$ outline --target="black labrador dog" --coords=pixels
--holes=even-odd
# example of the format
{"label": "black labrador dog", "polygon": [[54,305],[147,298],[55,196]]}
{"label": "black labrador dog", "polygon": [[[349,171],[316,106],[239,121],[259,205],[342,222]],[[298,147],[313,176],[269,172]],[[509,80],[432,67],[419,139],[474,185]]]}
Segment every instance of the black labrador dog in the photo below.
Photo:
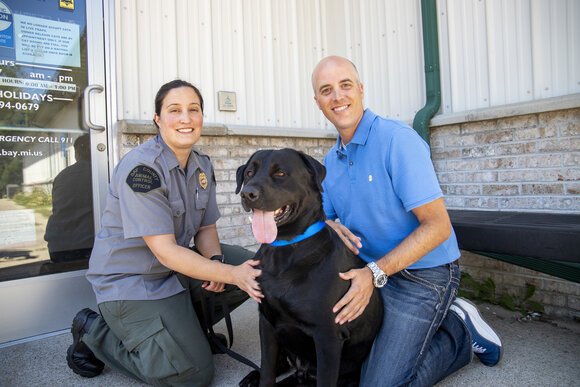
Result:
{"label": "black labrador dog", "polygon": [[325,224],[321,193],[325,170],[324,166],[312,157],[292,149],[256,151],[246,163],[238,168],[236,194],[241,192],[243,209],[253,212],[252,228],[255,238],[262,244],[255,257],[261,261],[262,274],[259,279],[264,298],[259,307],[259,325],[261,344],[261,372],[253,371],[240,382],[240,386],[265,386],[275,386],[277,377],[284,371],[284,358],[297,371],[277,385],[358,386],[361,365],[368,354],[382,321],[382,304],[379,294],[375,291],[364,313],[352,322],[341,325],[336,324],[332,308],[349,288],[350,282],[340,279],[338,273],[364,266],[364,262],[350,252],[333,229]]}

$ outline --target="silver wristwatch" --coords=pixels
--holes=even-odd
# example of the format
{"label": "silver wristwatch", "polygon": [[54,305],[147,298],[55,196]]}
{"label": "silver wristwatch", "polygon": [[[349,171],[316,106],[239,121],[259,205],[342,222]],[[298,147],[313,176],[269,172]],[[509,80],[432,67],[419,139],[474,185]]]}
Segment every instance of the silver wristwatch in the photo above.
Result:
{"label": "silver wristwatch", "polygon": [[388,277],[378,265],[374,262],[369,262],[366,266],[372,271],[373,277],[373,283],[376,288],[382,288],[387,283],[388,279]]}

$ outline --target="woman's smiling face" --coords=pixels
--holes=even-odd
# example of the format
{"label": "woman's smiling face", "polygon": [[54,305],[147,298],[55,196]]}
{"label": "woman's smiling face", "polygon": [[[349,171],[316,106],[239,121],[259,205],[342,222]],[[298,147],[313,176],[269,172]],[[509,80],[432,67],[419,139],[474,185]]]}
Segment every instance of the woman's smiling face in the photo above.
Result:
{"label": "woman's smiling face", "polygon": [[164,97],[159,116],[156,112],[154,116],[154,120],[158,125],[160,134],[164,141],[175,153],[186,150],[190,151],[192,146],[200,139],[203,122],[203,114],[199,97],[191,87],[184,86],[176,88],[170,90]]}

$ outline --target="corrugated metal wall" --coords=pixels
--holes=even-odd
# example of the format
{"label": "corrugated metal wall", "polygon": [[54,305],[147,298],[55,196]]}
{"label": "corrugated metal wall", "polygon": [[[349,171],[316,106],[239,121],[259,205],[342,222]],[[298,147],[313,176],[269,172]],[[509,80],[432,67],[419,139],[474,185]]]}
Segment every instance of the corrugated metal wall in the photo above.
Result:
{"label": "corrugated metal wall", "polygon": [[442,113],[452,113],[579,93],[580,85],[580,1],[574,0],[438,0],[442,72],[443,100]]}
{"label": "corrugated metal wall", "polygon": [[383,0],[363,1],[351,0],[347,2],[344,17],[345,23],[340,20],[328,25],[328,34],[332,35],[346,23],[346,52],[335,42],[336,52],[348,56],[357,64],[362,80],[365,85],[365,99],[367,106],[377,113],[401,120],[412,121],[415,114],[424,104],[425,99],[420,1],[398,0],[387,1]]}
{"label": "corrugated metal wall", "polygon": [[[163,82],[179,77],[200,86],[206,101],[206,122],[246,126],[290,128],[331,128],[313,103],[310,77],[312,69],[319,59],[330,54],[346,55],[357,64],[364,84],[366,104],[379,114],[410,121],[425,102],[420,0],[122,0],[116,2],[116,15],[119,110],[119,119],[152,119],[154,93]],[[453,113],[580,92],[580,2],[575,0],[438,0],[443,104],[442,113]],[[220,112],[217,107],[217,91],[235,91],[237,96],[237,112]]]}
{"label": "corrugated metal wall", "polygon": [[[220,0],[151,0],[145,1],[124,0],[117,2],[118,58],[120,119],[151,119],[153,112],[153,101],[156,90],[164,82],[179,77],[188,80],[201,88],[206,104],[205,113],[207,122],[249,126],[282,127],[320,127],[324,122],[313,101],[310,83],[310,71],[321,56],[320,1]],[[236,91],[237,112],[219,112],[217,105],[217,91]]]}

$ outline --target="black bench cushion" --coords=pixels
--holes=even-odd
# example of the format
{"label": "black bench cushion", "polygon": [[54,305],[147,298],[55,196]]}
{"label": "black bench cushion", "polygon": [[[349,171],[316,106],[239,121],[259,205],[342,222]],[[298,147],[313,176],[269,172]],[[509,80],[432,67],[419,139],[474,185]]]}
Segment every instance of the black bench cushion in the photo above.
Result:
{"label": "black bench cushion", "polygon": [[533,257],[553,261],[580,262],[580,215],[568,214],[489,211],[466,210],[449,210],[449,214],[458,239],[459,247],[464,250],[489,252]]}

